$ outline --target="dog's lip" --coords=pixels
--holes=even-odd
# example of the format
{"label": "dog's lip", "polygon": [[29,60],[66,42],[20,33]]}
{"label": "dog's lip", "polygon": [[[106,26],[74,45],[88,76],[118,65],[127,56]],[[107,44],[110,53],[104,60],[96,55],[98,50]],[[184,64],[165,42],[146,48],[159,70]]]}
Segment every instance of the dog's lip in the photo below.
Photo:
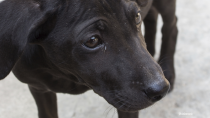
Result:
{"label": "dog's lip", "polygon": [[[139,99],[135,99],[131,97],[120,94],[121,93],[122,93],[122,91],[112,90],[102,89],[101,87],[97,87],[93,86],[89,88],[92,88],[94,92],[105,99],[106,101],[117,109],[121,111],[128,112],[135,112],[148,107],[155,103],[156,102],[153,102],[150,98],[149,100],[148,96],[143,92],[138,93],[144,98]],[[144,102],[141,101],[143,100]]]}
{"label": "dog's lip", "polygon": [[[121,111],[128,112],[136,112],[143,109],[148,107],[152,105],[154,103],[149,102],[149,104],[145,106],[142,107],[140,104],[132,104],[125,101],[121,100],[120,104],[112,104],[114,107]],[[109,103],[111,104],[110,101]]]}
{"label": "dog's lip", "polygon": [[102,93],[99,89],[94,89],[94,87],[91,87],[91,88],[95,93],[104,98],[105,98]]}
{"label": "dog's lip", "polygon": [[[104,94],[100,91],[96,90],[93,90],[94,92],[105,99],[106,101],[117,109],[121,111],[128,112],[136,112],[143,109],[148,107],[152,105],[155,102],[150,101],[147,97],[143,96],[147,99],[146,103],[147,101],[147,105],[142,106],[141,103],[132,103],[128,102],[129,100],[130,99],[124,100],[126,99],[120,99],[122,98],[118,96],[117,98],[116,93],[110,93]],[[111,95],[111,99],[110,101],[110,97]],[[130,101],[132,101],[131,98]]]}
{"label": "dog's lip", "polygon": [[[131,103],[127,102],[129,101],[129,99],[125,100],[126,99],[120,99],[123,97],[118,96],[117,98],[117,93],[109,93],[103,94],[103,92],[99,90],[95,89],[93,89],[94,92],[105,99],[106,101],[117,109],[124,112],[136,112],[140,110],[144,109],[150,106],[155,103],[152,99],[149,98],[146,94],[142,92],[142,94],[146,100],[147,104],[148,105],[143,105],[143,106],[139,103],[140,104],[136,103]],[[110,96],[108,97],[112,96],[112,100],[111,100],[107,97]],[[116,102],[120,102],[118,103],[116,105]]]}
{"label": "dog's lip", "polygon": [[155,102],[153,102],[148,99],[147,100],[147,104],[149,104],[143,107],[142,106],[141,104],[137,103],[130,103],[126,101],[129,101],[129,99],[125,100],[121,98],[123,97],[118,97],[119,101],[120,99],[124,104],[128,104],[124,106],[129,108],[128,109],[120,108],[118,108],[119,110],[127,112],[135,112],[150,106]]}

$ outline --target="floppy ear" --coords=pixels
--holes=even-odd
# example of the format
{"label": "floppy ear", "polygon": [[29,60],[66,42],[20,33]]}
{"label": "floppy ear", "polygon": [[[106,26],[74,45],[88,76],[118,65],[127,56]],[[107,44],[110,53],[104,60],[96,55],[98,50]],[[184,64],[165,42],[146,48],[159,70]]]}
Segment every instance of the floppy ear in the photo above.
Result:
{"label": "floppy ear", "polygon": [[55,14],[57,5],[58,3],[54,2],[50,0],[50,3],[46,3],[48,2],[39,0],[39,3],[37,2],[38,0],[37,0],[32,3],[31,1],[32,0],[21,3],[18,4],[14,2],[9,1],[6,0],[0,4],[0,14],[1,18],[0,19],[0,80],[4,78],[9,74],[16,62],[19,58],[23,52],[25,47],[28,43],[36,38],[37,32],[40,28],[48,19],[49,18]]}
{"label": "floppy ear", "polygon": [[147,5],[148,1],[149,0],[136,0],[137,2],[140,6],[141,7],[143,7]]}

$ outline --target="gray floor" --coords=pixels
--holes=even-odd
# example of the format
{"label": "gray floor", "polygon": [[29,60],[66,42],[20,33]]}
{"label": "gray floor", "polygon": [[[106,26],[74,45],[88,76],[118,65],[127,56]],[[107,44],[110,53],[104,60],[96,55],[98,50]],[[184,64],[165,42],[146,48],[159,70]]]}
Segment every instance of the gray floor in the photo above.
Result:
{"label": "gray floor", "polygon": [[[178,42],[175,60],[176,60],[176,77],[177,75],[176,83],[174,91],[162,100],[154,105],[140,112],[140,118],[210,118],[210,52],[210,23],[210,0],[178,0],[177,7],[177,13],[179,20],[178,24],[179,28],[179,33]],[[0,82],[0,118],[37,118],[37,112],[35,104],[33,99],[28,90],[27,85],[20,83],[11,73],[7,78]],[[104,99],[95,94],[91,91],[90,91],[82,95],[76,96],[62,94],[58,94],[58,98],[59,112],[60,118],[117,118],[116,111],[112,106],[108,105]],[[158,50],[160,46],[160,41],[161,35],[159,30],[157,37],[158,38],[157,45]],[[160,29],[162,23],[160,18],[159,29]]]}

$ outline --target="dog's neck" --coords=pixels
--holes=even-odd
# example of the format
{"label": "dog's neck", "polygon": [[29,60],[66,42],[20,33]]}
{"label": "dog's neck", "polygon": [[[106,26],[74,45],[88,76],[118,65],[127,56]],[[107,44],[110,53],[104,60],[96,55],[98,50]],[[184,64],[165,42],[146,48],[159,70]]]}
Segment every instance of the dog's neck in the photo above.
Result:
{"label": "dog's neck", "polygon": [[[70,80],[77,83],[82,83],[81,80],[78,80],[78,77],[74,77],[77,75],[72,75],[72,73],[63,69],[62,68],[55,65],[49,58],[45,51],[42,47],[42,46],[34,44],[29,44],[26,48],[23,54],[22,54],[20,63],[24,62],[25,63],[32,64],[33,68],[44,70],[48,70],[45,72],[49,73],[53,73],[53,76],[58,76],[58,75],[62,78],[64,78],[68,80]],[[38,61],[41,60],[43,61]]]}

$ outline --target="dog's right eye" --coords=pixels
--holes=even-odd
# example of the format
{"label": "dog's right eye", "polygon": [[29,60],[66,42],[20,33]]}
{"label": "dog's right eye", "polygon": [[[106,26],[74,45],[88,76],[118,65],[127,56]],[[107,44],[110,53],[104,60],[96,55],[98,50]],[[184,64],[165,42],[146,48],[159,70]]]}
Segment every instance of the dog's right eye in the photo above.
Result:
{"label": "dog's right eye", "polygon": [[137,26],[139,23],[140,25],[142,18],[141,20],[141,15],[139,11],[138,13],[137,13],[135,18]]}
{"label": "dog's right eye", "polygon": [[100,40],[99,36],[92,36],[89,40],[84,43],[85,46],[89,48],[94,48],[101,44],[101,40]]}

